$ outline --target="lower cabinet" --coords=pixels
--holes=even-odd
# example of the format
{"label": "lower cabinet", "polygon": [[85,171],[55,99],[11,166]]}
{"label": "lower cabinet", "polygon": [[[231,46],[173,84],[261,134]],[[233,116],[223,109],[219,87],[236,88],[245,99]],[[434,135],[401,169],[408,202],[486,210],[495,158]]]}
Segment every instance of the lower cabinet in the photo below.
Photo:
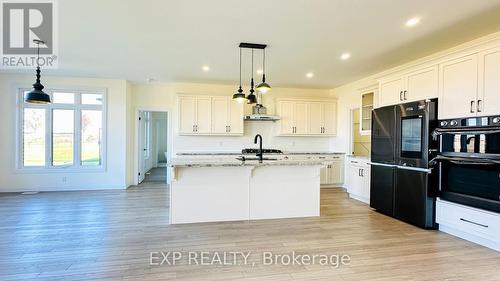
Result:
{"label": "lower cabinet", "polygon": [[348,161],[348,173],[349,179],[347,189],[350,198],[352,198],[368,204],[370,203],[370,168],[369,161],[356,159],[352,159]]}
{"label": "lower cabinet", "polygon": [[324,185],[339,185],[343,183],[343,176],[344,170],[343,165],[343,161],[334,161],[325,167],[321,169],[321,184]]}
{"label": "lower cabinet", "polygon": [[436,206],[436,221],[439,225],[439,230],[472,242],[500,251],[500,214],[487,211],[455,203],[437,199]]}

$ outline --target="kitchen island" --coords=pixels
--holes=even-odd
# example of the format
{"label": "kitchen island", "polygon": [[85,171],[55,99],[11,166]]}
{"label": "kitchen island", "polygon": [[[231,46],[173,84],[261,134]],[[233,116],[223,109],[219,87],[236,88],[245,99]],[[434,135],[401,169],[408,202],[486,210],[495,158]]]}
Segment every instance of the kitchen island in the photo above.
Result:
{"label": "kitchen island", "polygon": [[170,187],[170,224],[205,222],[247,220],[301,217],[320,216],[320,169],[329,163],[328,162],[307,159],[293,160],[265,160],[261,163],[257,161],[243,161],[232,158],[183,158],[172,160],[169,166],[172,170],[172,179]]}

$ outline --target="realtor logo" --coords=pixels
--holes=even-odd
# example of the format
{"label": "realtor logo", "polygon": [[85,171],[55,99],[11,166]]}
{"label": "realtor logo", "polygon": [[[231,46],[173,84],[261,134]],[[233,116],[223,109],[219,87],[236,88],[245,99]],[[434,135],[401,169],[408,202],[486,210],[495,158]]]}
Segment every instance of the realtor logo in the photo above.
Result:
{"label": "realtor logo", "polygon": [[44,41],[45,45],[40,45],[40,59],[38,62],[42,68],[46,69],[51,68],[57,68],[57,43],[55,1],[39,0],[41,1],[21,1],[5,0],[0,2],[1,4],[2,24],[1,28],[2,32],[1,41],[1,62],[0,67],[8,69],[33,68],[37,66],[37,44],[33,43],[35,39]]}

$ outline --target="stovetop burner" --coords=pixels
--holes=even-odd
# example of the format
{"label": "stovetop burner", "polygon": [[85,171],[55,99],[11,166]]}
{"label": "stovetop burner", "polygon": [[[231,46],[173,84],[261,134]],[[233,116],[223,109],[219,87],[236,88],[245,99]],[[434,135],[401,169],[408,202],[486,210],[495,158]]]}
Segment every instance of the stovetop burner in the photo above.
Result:
{"label": "stovetop burner", "polygon": [[[280,154],[284,153],[280,150],[276,149],[263,149],[263,154]],[[256,154],[259,150],[260,149],[252,148],[247,148],[242,150],[242,154]]]}

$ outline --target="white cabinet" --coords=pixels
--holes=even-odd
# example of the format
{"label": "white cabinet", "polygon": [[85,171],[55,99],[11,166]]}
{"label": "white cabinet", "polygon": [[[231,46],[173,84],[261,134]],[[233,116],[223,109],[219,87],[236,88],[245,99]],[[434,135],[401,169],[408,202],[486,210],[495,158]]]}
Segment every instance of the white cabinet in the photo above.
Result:
{"label": "white cabinet", "polygon": [[379,106],[384,106],[407,102],[416,101],[429,98],[434,98],[438,96],[438,66],[428,67],[393,76],[389,78],[384,78],[380,80],[379,87]]}
{"label": "white cabinet", "polygon": [[438,198],[436,204],[436,221],[439,225],[439,230],[482,245],[496,250],[500,252],[500,214],[487,211],[442,200]]}
{"label": "white cabinet", "polygon": [[477,114],[483,116],[500,115],[500,47],[498,47],[479,53],[479,90],[477,103]]}
{"label": "white cabinet", "polygon": [[349,178],[347,190],[351,198],[361,201],[365,203],[369,204],[370,200],[370,167],[368,161],[356,159],[350,159],[348,162],[348,174]]}
{"label": "white cabinet", "polygon": [[243,135],[243,105],[235,103],[228,97],[206,96],[178,96],[178,122],[180,135]]}
{"label": "white cabinet", "polygon": [[476,116],[476,112],[478,88],[478,67],[477,54],[467,56],[449,61],[440,64],[439,69],[439,77],[440,85],[439,90],[438,115],[439,119],[444,119]]}
{"label": "white cabinet", "polygon": [[332,136],[336,134],[336,116],[337,114],[336,101],[314,101],[292,100],[277,100],[277,113],[280,117],[279,126],[279,135],[288,136]]}
{"label": "white cabinet", "polygon": [[233,102],[229,97],[212,97],[212,107],[213,111],[212,116],[212,134],[222,134],[226,135],[235,134],[239,135],[243,134],[243,104]]}
{"label": "white cabinet", "polygon": [[396,104],[402,101],[402,92],[404,87],[403,78],[401,77],[398,77],[385,80],[381,80],[379,86],[379,106],[383,106]]}
{"label": "white cabinet", "polygon": [[344,169],[343,161],[339,156],[339,159],[335,159],[329,164],[325,167],[321,169],[321,184],[324,185],[340,185],[343,183],[343,179]]}

